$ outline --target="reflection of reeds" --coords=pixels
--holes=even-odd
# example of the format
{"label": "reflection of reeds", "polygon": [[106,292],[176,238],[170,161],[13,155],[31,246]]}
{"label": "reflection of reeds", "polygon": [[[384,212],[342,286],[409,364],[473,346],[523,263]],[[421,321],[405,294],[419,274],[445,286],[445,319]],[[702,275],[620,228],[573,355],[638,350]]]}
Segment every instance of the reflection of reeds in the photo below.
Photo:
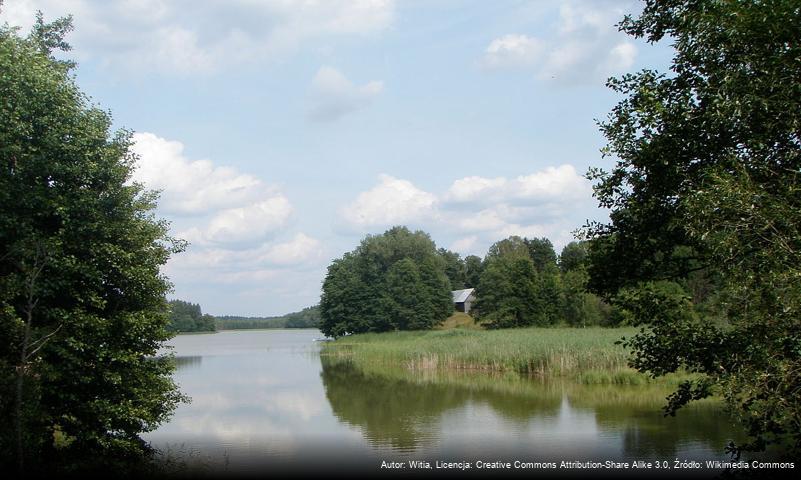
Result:
{"label": "reflection of reeds", "polygon": [[173,360],[177,370],[193,368],[199,368],[202,363],[202,356],[174,356]]}
{"label": "reflection of reeds", "polygon": [[[482,370],[448,369],[420,369],[414,370],[402,365],[391,365],[363,361],[355,362],[349,357],[323,356],[322,360],[324,368],[344,364],[348,364],[366,378],[383,379],[414,384],[422,387],[429,386],[460,388],[475,392],[524,398],[556,404],[566,395],[572,404],[589,407],[609,406],[644,407],[658,411],[665,405],[667,395],[673,392],[679,381],[688,378],[684,375],[670,375],[660,382],[647,382],[647,378],[642,384],[618,384],[597,382],[577,383],[573,379],[559,378],[545,378],[512,372],[486,369]],[[709,404],[719,405],[719,399],[709,399],[693,405]]]}
{"label": "reflection of reeds", "polygon": [[[366,362],[355,363],[350,357],[321,356],[323,382],[334,413],[342,421],[361,428],[365,437],[374,445],[388,445],[403,451],[430,448],[428,442],[447,429],[437,423],[447,412],[460,411],[468,405],[472,408],[486,406],[502,417],[514,422],[516,431],[526,431],[535,425],[538,432],[557,422],[570,423],[574,412],[591,413],[604,438],[620,438],[629,454],[647,454],[655,457],[674,458],[679,446],[693,442],[723,451],[723,446],[738,434],[731,426],[719,399],[710,399],[695,403],[681,411],[677,417],[665,418],[662,412],[666,397],[672,390],[671,386],[659,383],[643,385],[593,385],[577,384],[567,379],[544,379],[507,371],[478,371],[435,369],[410,370],[404,365],[384,365]],[[555,429],[551,442],[571,448]],[[424,429],[413,420],[429,418]]]}
{"label": "reflection of reeds", "polygon": [[389,333],[354,335],[323,345],[322,355],[350,359],[357,364],[400,365],[411,371],[438,370],[455,370],[513,372],[544,378],[565,378],[583,384],[643,384],[653,381],[628,367],[628,352],[615,342],[624,336],[629,336],[637,331],[632,328],[607,329],[599,328],[525,328],[487,331],[458,329],[442,331],[394,332]]}

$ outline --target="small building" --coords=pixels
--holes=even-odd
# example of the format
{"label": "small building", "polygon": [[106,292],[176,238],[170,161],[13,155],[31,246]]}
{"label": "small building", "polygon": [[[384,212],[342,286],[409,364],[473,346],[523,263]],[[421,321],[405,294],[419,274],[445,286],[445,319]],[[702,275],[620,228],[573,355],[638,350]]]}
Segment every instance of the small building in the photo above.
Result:
{"label": "small building", "polygon": [[468,313],[471,311],[472,304],[476,299],[475,292],[475,288],[467,288],[469,289],[456,290],[452,291],[453,300],[454,304],[456,310],[461,312]]}

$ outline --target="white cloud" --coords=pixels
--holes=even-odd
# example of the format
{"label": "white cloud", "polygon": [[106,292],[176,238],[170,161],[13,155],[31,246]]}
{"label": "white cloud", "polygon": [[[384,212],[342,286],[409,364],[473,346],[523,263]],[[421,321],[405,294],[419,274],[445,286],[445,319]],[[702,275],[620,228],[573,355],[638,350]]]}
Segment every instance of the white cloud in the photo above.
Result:
{"label": "white cloud", "polygon": [[486,198],[493,195],[497,192],[502,191],[508,180],[500,177],[493,179],[489,179],[476,176],[471,176],[454,181],[452,185],[444,197],[449,201],[454,202],[471,202],[479,198]]}
{"label": "white cloud", "polygon": [[258,261],[273,265],[283,266],[292,265],[298,265],[321,259],[323,255],[322,245],[318,240],[299,232],[292,240],[270,246],[262,254],[257,257]]}
{"label": "white cloud", "polygon": [[637,51],[636,47],[631,42],[622,42],[613,47],[607,59],[607,65],[605,66],[605,70],[612,71],[621,71],[629,69],[633,65]]}
{"label": "white cloud", "polygon": [[558,167],[548,167],[544,170],[530,175],[517,177],[513,183],[512,194],[515,199],[563,201],[578,198],[587,198],[591,193],[590,181],[577,173],[573,165],[565,164]]}
{"label": "white cloud", "polygon": [[490,208],[482,210],[476,213],[466,212],[460,212],[460,214],[451,216],[451,221],[459,230],[466,231],[497,231],[503,228],[507,223],[499,211],[503,206],[499,208]]}
{"label": "white cloud", "polygon": [[520,34],[507,34],[491,41],[479,63],[482,67],[494,69],[527,67],[535,73],[536,77],[542,80],[553,80],[561,84],[570,83],[596,82],[624,71],[633,65],[637,50],[633,43],[620,39],[626,37],[614,27],[624,16],[623,3],[615,7],[608,2],[592,2],[584,0],[561,4],[556,27],[550,36],[536,37]]}
{"label": "white cloud", "polygon": [[250,242],[263,239],[278,229],[284,226],[293,209],[287,198],[282,195],[278,195],[244,207],[223,210],[216,214],[209,223],[205,233],[205,238],[212,242],[221,243],[231,243]]}
{"label": "white cloud", "polygon": [[76,30],[69,38],[80,54],[96,58],[105,64],[129,73],[141,70],[185,74],[209,72],[234,65],[259,62],[293,51],[313,39],[345,35],[370,35],[383,30],[391,24],[394,16],[394,0],[328,0],[324,1],[288,0],[261,2],[250,0],[234,0],[223,2],[201,2],[186,0],[131,0],[112,2],[98,2],[90,0],[14,0],[3,5],[2,19],[26,29],[32,24],[36,9],[43,10],[49,19],[68,14],[74,14]]}
{"label": "white cloud", "polygon": [[543,170],[529,175],[519,176],[511,180],[501,177],[491,179],[477,176],[467,177],[454,181],[444,196],[444,201],[455,204],[466,203],[476,205],[483,205],[503,203],[563,202],[579,198],[588,198],[591,193],[590,183],[585,178],[578,174],[572,165],[566,164],[556,167],[548,167]]}
{"label": "white cloud", "polygon": [[565,164],[512,178],[470,176],[454,180],[449,188],[440,195],[423,191],[408,181],[385,175],[380,176],[378,185],[358,195],[355,201],[342,210],[342,216],[350,225],[369,232],[373,227],[400,224],[412,224],[429,232],[436,238],[450,239],[451,249],[464,254],[482,254],[491,243],[512,235],[550,238],[558,247],[572,240],[571,232],[584,223],[588,217],[598,218],[603,215],[594,202],[590,181],[579,175],[573,165]]}
{"label": "white cloud", "polygon": [[176,226],[174,236],[191,242],[186,251],[171,258],[163,270],[176,286],[195,288],[208,288],[216,294],[222,287],[231,290],[228,294],[241,299],[248,288],[259,285],[261,298],[274,295],[291,283],[297,302],[307,302],[319,287],[308,279],[313,269],[320,270],[325,251],[320,241],[304,233],[287,231],[294,209],[288,198],[275,187],[252,175],[242,173],[231,167],[218,166],[209,160],[192,160],[186,157],[182,143],[165,139],[151,133],[136,133],[134,137],[134,150],[138,155],[137,167],[132,178],[149,188],[162,190],[158,211]]}
{"label": "white cloud", "polygon": [[309,116],[312,120],[325,122],[334,121],[349,113],[368,106],[383,90],[383,81],[371,81],[361,86],[356,86],[340,72],[334,68],[327,66],[323,66],[317,72],[312,81],[310,97],[311,105]]}
{"label": "white cloud", "polygon": [[188,271],[207,270],[219,273],[255,272],[276,271],[281,268],[301,266],[321,260],[323,255],[323,248],[320,241],[302,233],[298,233],[288,241],[280,242],[264,242],[252,248],[238,250],[216,247],[191,248],[187,252],[175,257],[172,265]]}
{"label": "white cloud", "polygon": [[449,250],[456,252],[469,254],[473,252],[474,247],[475,247],[479,240],[477,236],[471,234],[471,236],[460,238],[455,241],[449,246]]}
{"label": "white cloud", "polygon": [[203,214],[215,209],[230,207],[245,204],[266,196],[274,195],[273,189],[251,175],[239,173],[233,168],[215,166],[210,160],[190,160],[183,155],[184,146],[181,142],[168,140],[151,133],[144,132],[134,134],[133,152],[139,156],[132,180],[145,184],[150,189],[161,190],[160,210],[169,214]]}
{"label": "white cloud", "polygon": [[370,190],[359,194],[354,202],[343,209],[342,213],[347,222],[357,226],[367,226],[390,225],[404,223],[412,223],[431,218],[434,213],[437,200],[436,196],[417,188],[409,181],[382,174],[379,178],[379,184]]}
{"label": "white cloud", "polygon": [[542,40],[524,35],[518,34],[509,34],[493,40],[486,49],[485,53],[480,63],[481,66],[489,69],[498,68],[521,67],[527,67],[533,65],[539,58],[544,48],[544,44]]}

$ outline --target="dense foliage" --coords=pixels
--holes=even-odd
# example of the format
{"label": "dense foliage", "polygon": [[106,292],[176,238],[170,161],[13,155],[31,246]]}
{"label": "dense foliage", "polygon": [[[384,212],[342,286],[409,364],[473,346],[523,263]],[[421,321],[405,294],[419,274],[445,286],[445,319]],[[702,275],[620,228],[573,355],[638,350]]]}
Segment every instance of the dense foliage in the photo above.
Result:
{"label": "dense foliage", "polygon": [[466,288],[467,278],[467,271],[465,263],[459,254],[443,248],[439,248],[438,252],[445,264],[445,273],[449,280],[451,290],[457,290]]}
{"label": "dense foliage", "polygon": [[202,313],[201,308],[199,304],[194,304],[180,300],[170,300],[168,304],[170,312],[170,319],[167,329],[173,332],[212,332],[216,331],[215,322],[215,318],[210,315]]}
{"label": "dense foliage", "polygon": [[219,330],[254,329],[285,328],[317,328],[320,323],[320,307],[316,305],[311,307],[307,307],[300,311],[274,317],[250,317],[228,316],[220,316],[216,317],[216,325]]}
{"label": "dense foliage", "polygon": [[530,239],[513,236],[495,243],[491,246],[484,260],[477,287],[476,314],[487,327],[496,328],[566,324],[575,326],[606,325],[613,321],[609,307],[601,299],[587,291],[588,276],[583,258],[576,253],[584,250],[583,244],[572,242],[564,247],[562,254],[558,259],[550,241],[546,238]]}
{"label": "dense foliage", "polygon": [[70,74],[71,63],[54,59],[52,50],[69,48],[62,39],[72,26],[68,18],[46,25],[40,15],[30,36],[21,39],[16,30],[0,26],[0,339],[0,459],[5,466],[13,463],[20,469],[74,466],[86,458],[94,466],[125,459],[139,459],[146,449],[138,434],[153,429],[169,416],[181,398],[171,378],[171,361],[155,357],[162,342],[170,337],[165,296],[171,286],[158,270],[182,245],[167,236],[167,224],[153,217],[155,197],[129,181],[134,161],[129,131],[110,133],[110,114],[91,105]]}
{"label": "dense foliage", "polygon": [[[796,453],[801,451],[801,274],[801,16],[798,0],[748,1],[648,0],[639,18],[625,17],[620,29],[653,43],[668,38],[676,49],[669,75],[648,70],[609,81],[610,87],[625,97],[600,127],[609,141],[605,152],[618,158],[613,171],[592,170],[596,195],[602,206],[611,208],[611,224],[590,227],[591,285],[608,296],[615,295],[634,321],[647,325],[642,332],[628,342],[635,352],[634,366],[658,376],[681,367],[707,375],[702,380],[682,385],[670,401],[669,412],[718,390],[742,419],[753,439],[733,450],[759,449],[770,443],[783,444]],[[671,279],[689,288],[684,290],[651,281]]]}
{"label": "dense foliage", "polygon": [[334,261],[329,267],[324,283],[320,305],[321,331],[327,335],[337,337],[348,333],[377,332],[395,330],[428,329],[446,319],[453,311],[451,291],[451,281],[446,274],[446,263],[428,234],[420,231],[412,232],[405,227],[394,227],[381,235],[367,236],[355,250]]}

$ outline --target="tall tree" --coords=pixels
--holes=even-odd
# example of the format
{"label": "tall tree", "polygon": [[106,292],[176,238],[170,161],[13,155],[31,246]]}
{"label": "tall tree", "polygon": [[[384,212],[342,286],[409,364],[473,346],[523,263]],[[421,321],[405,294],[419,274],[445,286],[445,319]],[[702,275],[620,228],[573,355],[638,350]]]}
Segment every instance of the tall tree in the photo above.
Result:
{"label": "tall tree", "polygon": [[479,282],[480,276],[483,270],[483,263],[481,258],[475,255],[470,255],[464,258],[465,270],[465,288],[476,288]]}
{"label": "tall tree", "polygon": [[537,291],[538,276],[531,259],[526,256],[507,255],[496,257],[487,263],[478,286],[476,308],[480,313],[480,320],[491,328],[505,328],[538,325],[546,325],[548,321]]}
{"label": "tall tree", "polygon": [[466,276],[466,269],[465,264],[460,255],[444,248],[440,248],[438,252],[445,264],[445,272],[450,281],[452,291],[465,288]]}
{"label": "tall tree", "polygon": [[450,281],[445,272],[446,264],[429,235],[421,231],[411,232],[405,227],[394,227],[380,235],[368,235],[355,250],[334,261],[330,266],[324,282],[320,305],[321,331],[328,335],[336,337],[349,333],[430,328],[446,319],[453,311]]}
{"label": "tall tree", "polygon": [[488,250],[476,292],[477,299],[476,308],[482,321],[492,328],[501,328],[551,324],[555,320],[552,311],[558,311],[561,303],[556,299],[552,306],[547,303],[553,281],[549,274],[539,273],[532,260],[526,239],[516,236],[512,236],[494,243]]}
{"label": "tall tree", "polygon": [[486,264],[488,264],[498,258],[515,256],[513,257],[527,258],[531,259],[528,246],[525,239],[518,236],[511,236],[507,238],[496,242],[489,248],[484,260]]}
{"label": "tall tree", "polygon": [[[611,208],[610,224],[590,227],[591,284],[608,295],[622,287],[630,287],[621,298],[637,319],[649,326],[631,340],[637,368],[658,375],[683,367],[706,375],[700,381],[683,385],[670,400],[669,412],[718,388],[747,427],[753,441],[734,449],[758,449],[770,443],[788,444],[795,453],[801,451],[801,376],[796,373],[801,369],[801,293],[798,280],[801,262],[801,126],[801,12],[797,0],[747,1],[682,0],[663,1],[647,0],[639,17],[625,17],[621,30],[654,43],[668,37],[676,49],[669,75],[647,70],[610,80],[609,86],[625,97],[600,127],[609,141],[604,153],[619,158],[612,172],[593,170],[589,176],[597,181],[594,192],[602,206]],[[698,316],[684,296],[642,282],[658,279],[680,279],[700,269],[717,279],[724,290],[727,325],[718,326]]]}
{"label": "tall tree", "polygon": [[524,239],[524,242],[528,249],[531,258],[537,271],[541,272],[551,270],[555,270],[557,263],[557,257],[552,244],[549,239],[542,237],[544,238]]}
{"label": "tall tree", "polygon": [[582,268],[586,268],[587,260],[587,242],[580,242],[574,241],[567,244],[563,248],[559,257],[559,266],[562,272],[566,272]]}
{"label": "tall tree", "polygon": [[[156,196],[129,182],[134,162],[129,131],[110,133],[110,114],[91,105],[71,77],[72,62],[54,59],[53,49],[68,49],[63,37],[71,28],[70,18],[47,24],[40,13],[30,36],[21,39],[16,30],[0,26],[0,230],[0,322],[3,338],[0,348],[0,460],[9,464],[13,455],[16,467],[73,464],[87,458],[96,464],[122,458],[138,458],[147,451],[139,433],[153,429],[168,416],[182,398],[170,376],[172,368],[168,359],[155,357],[159,347],[168,338],[165,294],[171,286],[158,270],[183,245],[167,236],[168,224],[153,217]],[[68,440],[54,444],[55,433]]]}

